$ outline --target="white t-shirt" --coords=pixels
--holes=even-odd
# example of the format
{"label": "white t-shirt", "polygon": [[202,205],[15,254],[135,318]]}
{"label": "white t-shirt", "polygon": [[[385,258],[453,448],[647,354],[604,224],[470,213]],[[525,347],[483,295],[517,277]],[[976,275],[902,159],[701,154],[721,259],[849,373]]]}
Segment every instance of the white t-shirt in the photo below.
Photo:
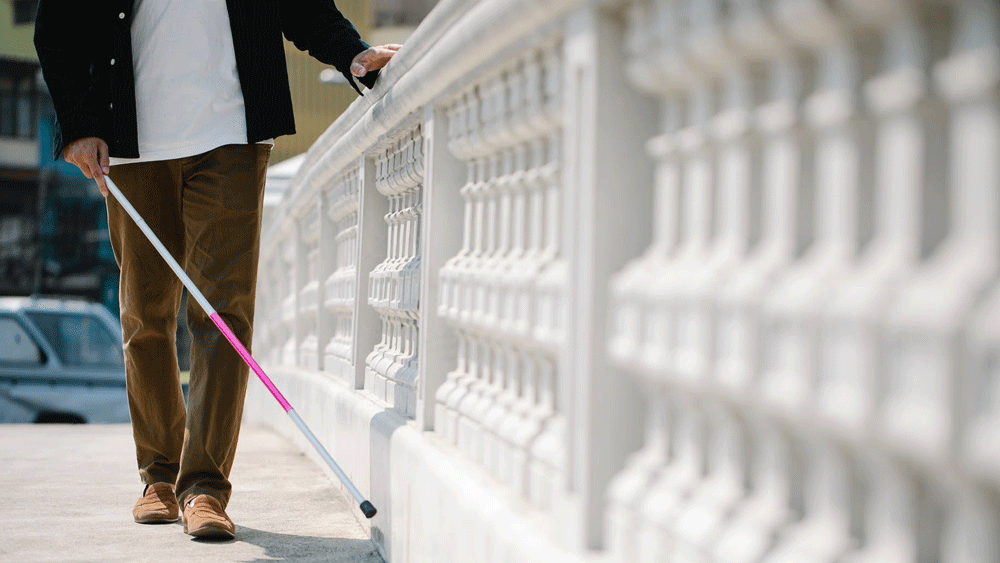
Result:
{"label": "white t-shirt", "polygon": [[111,165],[182,158],[203,153],[223,145],[247,143],[245,108],[236,66],[236,61],[226,0],[135,0],[131,32],[137,113],[139,159],[111,158]]}

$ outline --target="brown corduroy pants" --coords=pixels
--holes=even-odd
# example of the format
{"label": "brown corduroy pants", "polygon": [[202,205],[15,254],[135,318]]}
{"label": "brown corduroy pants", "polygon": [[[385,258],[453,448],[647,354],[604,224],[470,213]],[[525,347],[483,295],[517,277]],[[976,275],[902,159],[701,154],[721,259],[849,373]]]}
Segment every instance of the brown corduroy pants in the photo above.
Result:
{"label": "brown corduroy pants", "polygon": [[[195,495],[209,494],[226,506],[233,490],[228,478],[235,457],[249,370],[194,298],[187,299],[188,327],[192,338],[189,392],[186,410],[181,390],[174,337],[183,285],[117,201],[110,196],[106,198],[111,242],[121,272],[119,296],[129,405],[140,476],[144,483],[173,482],[181,506]],[[110,177],[248,349],[251,344],[264,179],[270,151],[268,145],[226,145],[200,155],[172,160],[111,166]]]}

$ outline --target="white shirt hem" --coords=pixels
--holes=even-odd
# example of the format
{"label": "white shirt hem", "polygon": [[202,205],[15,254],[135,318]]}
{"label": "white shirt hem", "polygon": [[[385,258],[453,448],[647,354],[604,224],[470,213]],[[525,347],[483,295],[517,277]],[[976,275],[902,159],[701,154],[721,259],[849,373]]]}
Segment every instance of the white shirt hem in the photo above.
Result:
{"label": "white shirt hem", "polygon": [[[154,151],[140,152],[140,158],[130,158],[110,157],[109,162],[110,166],[125,164],[171,160],[199,155],[210,151],[222,146],[233,144],[247,144],[245,139],[236,141],[228,140],[220,140],[206,142],[179,148],[158,150]],[[256,143],[258,144],[274,145],[274,139],[269,139]]]}

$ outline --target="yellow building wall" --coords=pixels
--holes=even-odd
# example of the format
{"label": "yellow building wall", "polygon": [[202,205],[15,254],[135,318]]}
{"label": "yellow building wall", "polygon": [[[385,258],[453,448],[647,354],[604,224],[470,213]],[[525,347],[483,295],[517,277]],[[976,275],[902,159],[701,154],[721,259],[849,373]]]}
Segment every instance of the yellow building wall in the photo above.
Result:
{"label": "yellow building wall", "polygon": [[25,25],[13,25],[13,13],[12,0],[0,0],[0,57],[19,59],[27,61],[37,61],[37,57],[33,43],[33,37],[34,27],[33,23]]}

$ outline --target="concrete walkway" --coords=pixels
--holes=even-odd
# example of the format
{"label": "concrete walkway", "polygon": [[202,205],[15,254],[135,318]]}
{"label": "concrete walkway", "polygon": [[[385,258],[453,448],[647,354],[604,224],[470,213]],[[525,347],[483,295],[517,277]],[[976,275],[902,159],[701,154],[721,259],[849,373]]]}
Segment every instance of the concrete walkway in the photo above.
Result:
{"label": "concrete walkway", "polygon": [[39,562],[230,562],[275,561],[377,563],[383,562],[351,511],[354,502],[333,486],[321,470],[301,453],[264,428],[244,427],[232,477],[235,491],[227,511],[237,525],[236,541],[208,543],[186,536],[180,524],[142,525],[132,522],[131,507],[142,490],[135,466],[131,429],[126,425],[0,425],[0,561]]}

